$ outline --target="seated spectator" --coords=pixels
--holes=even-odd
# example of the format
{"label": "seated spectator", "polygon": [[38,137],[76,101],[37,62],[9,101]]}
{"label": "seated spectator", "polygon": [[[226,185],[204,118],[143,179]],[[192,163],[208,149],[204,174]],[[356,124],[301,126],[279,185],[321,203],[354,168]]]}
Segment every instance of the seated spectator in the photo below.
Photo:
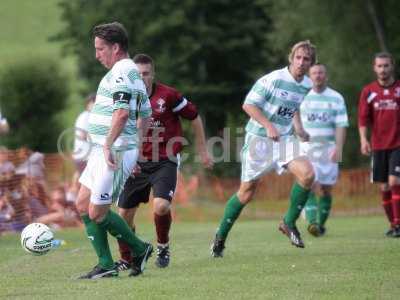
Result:
{"label": "seated spectator", "polygon": [[25,147],[24,147],[19,150],[18,157],[23,162],[18,166],[16,170],[16,174],[24,175],[29,178],[35,179],[38,182],[44,184],[45,175],[44,171],[45,167],[44,162],[44,155],[38,152],[34,152]]}
{"label": "seated spectator", "polygon": [[31,213],[32,218],[35,219],[39,217],[48,213],[50,208],[49,200],[47,194],[43,185],[34,179],[29,178],[25,178],[22,184],[22,188],[26,196],[27,200]]}
{"label": "seated spectator", "polygon": [[7,148],[2,146],[0,146],[0,180],[3,178],[8,179],[6,178],[11,178],[15,170],[15,166],[13,164],[9,159],[9,152]]}
{"label": "seated spectator", "polygon": [[14,211],[10,203],[8,203],[6,196],[0,192],[0,234],[1,232],[10,231],[11,229],[11,224],[10,222],[12,218]]}
{"label": "seated spectator", "polygon": [[50,200],[51,204],[49,213],[40,217],[36,219],[36,222],[44,223],[50,226],[55,229],[65,227],[80,226],[81,224],[80,219],[74,204],[67,201],[66,197],[66,193],[64,187],[58,187],[51,192]]}
{"label": "seated spectator", "polygon": [[22,231],[23,228],[30,223],[32,219],[30,210],[27,199],[27,194],[24,192],[22,183],[24,179],[24,176],[15,174],[9,179],[5,183],[6,189],[4,195],[6,200],[11,206],[13,210],[11,217],[11,229],[14,231]]}

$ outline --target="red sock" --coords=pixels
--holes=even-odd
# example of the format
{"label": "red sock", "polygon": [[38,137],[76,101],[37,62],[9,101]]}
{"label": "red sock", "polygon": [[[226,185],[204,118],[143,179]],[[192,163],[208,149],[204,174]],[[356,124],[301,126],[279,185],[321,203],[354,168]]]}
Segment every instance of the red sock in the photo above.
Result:
{"label": "red sock", "polygon": [[392,205],[392,193],[389,189],[388,191],[381,191],[382,201],[382,205],[386,214],[387,218],[392,226],[394,225],[393,222],[394,221]]}
{"label": "red sock", "polygon": [[154,213],[154,220],[156,228],[157,238],[157,242],[160,244],[167,244],[169,241],[169,232],[172,220],[171,216],[171,212],[169,211],[168,213],[162,216],[158,215],[159,214]]}
{"label": "red sock", "polygon": [[131,251],[128,244],[124,242],[123,241],[118,239],[117,241],[118,241],[120,255],[122,260],[127,261],[125,262],[131,263],[132,261],[132,256]]}
{"label": "red sock", "polygon": [[392,193],[392,203],[393,217],[393,221],[394,225],[400,225],[400,185],[396,185],[391,188]]}
{"label": "red sock", "polygon": [[[119,251],[120,253],[121,259],[129,263],[133,262],[132,261],[132,254],[130,248],[128,244],[121,240],[117,239],[119,247]],[[134,233],[135,231],[135,227],[131,228]]]}

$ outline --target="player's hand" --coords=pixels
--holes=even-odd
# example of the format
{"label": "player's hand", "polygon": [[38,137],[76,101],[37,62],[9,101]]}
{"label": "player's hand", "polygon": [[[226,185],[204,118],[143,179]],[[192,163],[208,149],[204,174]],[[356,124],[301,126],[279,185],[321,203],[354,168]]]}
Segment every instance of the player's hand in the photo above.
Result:
{"label": "player's hand", "polygon": [[329,153],[329,157],[332,162],[337,163],[341,162],[342,160],[342,151],[338,151],[340,150],[336,147]]}
{"label": "player's hand", "polygon": [[139,164],[136,164],[133,169],[132,172],[131,176],[134,177],[141,173],[141,168]]}
{"label": "player's hand", "polygon": [[280,136],[278,131],[273,125],[269,125],[271,126],[265,127],[267,133],[267,137],[273,140],[274,141],[279,141],[279,138]]}
{"label": "player's hand", "polygon": [[117,165],[115,161],[110,147],[104,146],[103,149],[103,151],[106,163],[111,169],[115,170],[117,169]]}
{"label": "player's hand", "polygon": [[207,151],[205,151],[200,153],[202,163],[204,167],[204,168],[208,169],[212,169],[214,164],[214,163],[211,157]]}
{"label": "player's hand", "polygon": [[364,155],[369,156],[371,153],[371,147],[370,143],[366,140],[361,140],[361,153]]}
{"label": "player's hand", "polygon": [[299,138],[302,142],[308,142],[310,139],[310,135],[303,129],[296,132],[296,133]]}

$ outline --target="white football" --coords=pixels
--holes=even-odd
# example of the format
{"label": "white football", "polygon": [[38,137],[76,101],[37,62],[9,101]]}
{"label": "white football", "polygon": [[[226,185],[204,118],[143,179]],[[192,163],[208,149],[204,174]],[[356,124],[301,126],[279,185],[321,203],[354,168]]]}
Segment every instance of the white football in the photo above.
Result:
{"label": "white football", "polygon": [[54,237],[52,232],[49,227],[41,223],[31,223],[22,230],[21,237],[21,244],[24,250],[34,255],[41,255],[45,254],[50,251]]}

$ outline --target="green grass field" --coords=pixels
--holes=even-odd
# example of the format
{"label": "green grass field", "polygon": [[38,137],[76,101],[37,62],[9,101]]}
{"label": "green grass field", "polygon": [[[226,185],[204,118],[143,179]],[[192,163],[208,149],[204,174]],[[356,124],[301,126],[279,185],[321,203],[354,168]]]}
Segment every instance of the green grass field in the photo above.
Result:
{"label": "green grass field", "polygon": [[[56,236],[66,240],[68,244],[41,257],[34,257],[24,252],[19,246],[19,235],[5,235],[0,238],[0,299],[11,299],[214,299],[396,299],[400,293],[400,263],[399,240],[385,238],[383,234],[386,226],[383,217],[345,217],[330,220],[327,236],[316,239],[303,232],[306,245],[306,249],[298,249],[290,245],[288,239],[276,230],[278,220],[258,221],[238,221],[227,243],[227,247],[224,259],[212,259],[209,254],[209,245],[217,223],[199,223],[181,222],[174,225],[172,235],[172,262],[168,269],[157,269],[154,265],[154,257],[151,258],[144,275],[139,278],[129,278],[126,272],[120,274],[119,278],[89,281],[75,280],[77,276],[91,268],[95,262],[95,256],[82,231],[77,229],[56,232]],[[139,233],[145,238],[153,240],[153,228],[150,223],[140,223]],[[305,232],[305,224],[301,220],[300,229]],[[115,255],[115,243],[111,239]]]}

